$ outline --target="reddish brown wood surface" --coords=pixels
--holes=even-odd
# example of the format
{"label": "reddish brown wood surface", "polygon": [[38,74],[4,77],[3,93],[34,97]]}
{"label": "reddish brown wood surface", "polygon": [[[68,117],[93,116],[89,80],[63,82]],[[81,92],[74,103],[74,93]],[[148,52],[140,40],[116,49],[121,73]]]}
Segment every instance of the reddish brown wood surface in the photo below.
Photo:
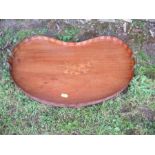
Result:
{"label": "reddish brown wood surface", "polygon": [[28,95],[32,98],[43,103],[58,106],[78,107],[97,103],[115,96],[127,87],[129,83],[133,76],[133,71],[134,61],[132,57],[132,52],[127,45],[117,38],[113,37],[106,37],[104,36],[77,43],[67,43],[43,36],[35,36],[30,38],[26,39],[20,43],[14,48],[12,57],[10,59],[10,69],[12,77],[16,84]]}

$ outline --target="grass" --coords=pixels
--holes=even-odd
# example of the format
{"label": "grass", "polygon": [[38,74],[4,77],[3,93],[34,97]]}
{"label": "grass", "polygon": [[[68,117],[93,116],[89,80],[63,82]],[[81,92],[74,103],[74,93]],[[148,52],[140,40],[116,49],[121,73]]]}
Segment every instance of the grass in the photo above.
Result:
{"label": "grass", "polygon": [[[139,46],[146,40],[147,40],[148,35],[149,37],[149,32],[147,30],[147,25],[145,21],[141,20],[133,19],[132,22],[129,33],[129,37],[133,38],[134,36],[134,39],[135,43],[139,45]],[[133,31],[134,29],[135,31],[135,32]]]}
{"label": "grass", "polygon": [[[13,30],[5,30],[3,36],[0,40],[0,60],[1,64],[0,73],[1,78],[0,79],[0,134],[155,134],[155,80],[149,76],[146,71],[153,67],[150,63],[150,58],[145,55],[142,51],[134,54],[137,60],[137,64],[135,70],[135,75],[128,89],[127,93],[122,94],[118,97],[101,104],[85,107],[77,109],[52,107],[44,105],[30,99],[21,92],[14,84],[10,77],[7,61],[8,57],[11,52],[11,48],[19,41],[28,36],[39,34],[46,34],[48,30],[44,29],[39,29],[33,30],[21,30],[17,32]],[[10,45],[4,49],[3,48],[9,40]],[[66,41],[71,40],[63,37],[59,39]],[[75,33],[71,33],[69,38],[72,38]]]}
{"label": "grass", "polygon": [[[57,38],[60,40],[62,40],[66,42],[72,41],[72,38],[73,40],[75,36],[78,32],[79,34],[79,29],[72,27],[70,28],[68,28],[64,30],[63,34],[58,34]],[[76,41],[78,41],[77,39]]]}

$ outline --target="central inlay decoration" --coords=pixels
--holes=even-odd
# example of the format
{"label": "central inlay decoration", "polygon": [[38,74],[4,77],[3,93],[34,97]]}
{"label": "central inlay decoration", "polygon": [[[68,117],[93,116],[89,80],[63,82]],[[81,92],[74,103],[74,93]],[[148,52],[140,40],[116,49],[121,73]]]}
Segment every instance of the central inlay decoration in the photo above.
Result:
{"label": "central inlay decoration", "polygon": [[84,74],[88,73],[91,69],[93,65],[93,61],[89,61],[89,62],[74,64],[65,64],[64,74],[77,75]]}

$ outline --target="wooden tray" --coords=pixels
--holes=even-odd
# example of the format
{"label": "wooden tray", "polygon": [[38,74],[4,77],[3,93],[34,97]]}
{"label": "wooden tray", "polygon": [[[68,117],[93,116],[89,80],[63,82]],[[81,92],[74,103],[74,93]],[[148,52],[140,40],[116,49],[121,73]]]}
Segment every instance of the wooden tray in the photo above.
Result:
{"label": "wooden tray", "polygon": [[103,36],[76,43],[69,42],[68,43],[44,36],[34,36],[24,40],[15,46],[13,53],[9,60],[11,76],[18,87],[20,87],[27,95],[36,100],[42,103],[56,106],[71,107],[77,107],[89,105],[98,103],[105,100],[109,99],[115,96],[124,90],[128,85],[133,76],[134,60],[132,57],[132,52],[125,43],[119,39],[115,37],[107,36]]}

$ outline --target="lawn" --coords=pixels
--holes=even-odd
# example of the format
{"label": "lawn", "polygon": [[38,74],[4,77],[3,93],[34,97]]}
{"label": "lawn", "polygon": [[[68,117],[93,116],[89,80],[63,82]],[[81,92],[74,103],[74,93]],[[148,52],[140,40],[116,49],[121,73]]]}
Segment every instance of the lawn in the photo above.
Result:
{"label": "lawn", "polygon": [[[41,104],[35,101],[30,99],[21,92],[14,84],[10,76],[9,71],[9,67],[7,60],[10,54],[13,47],[17,43],[26,37],[38,34],[47,34],[49,29],[43,28],[37,29],[28,29],[18,31],[11,29],[3,31],[3,36],[0,36],[0,134],[70,134],[132,134],[155,134],[155,65],[151,64],[150,60],[153,58],[145,55],[143,51],[134,51],[134,55],[137,63],[135,67],[135,75],[127,90],[116,98],[107,101],[96,105],[84,107],[78,109],[54,107]],[[66,41],[70,41],[76,33],[80,33],[78,31],[73,29],[71,30],[66,30],[64,34],[58,35],[57,38]]]}

